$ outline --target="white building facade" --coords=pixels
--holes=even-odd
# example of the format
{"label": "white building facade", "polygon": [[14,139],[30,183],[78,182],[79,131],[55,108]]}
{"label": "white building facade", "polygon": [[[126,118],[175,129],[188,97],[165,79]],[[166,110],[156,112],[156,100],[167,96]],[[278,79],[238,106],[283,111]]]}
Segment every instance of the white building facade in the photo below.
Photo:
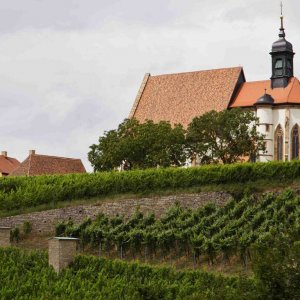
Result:
{"label": "white building facade", "polygon": [[284,160],[286,161],[295,159],[299,159],[299,141],[300,107],[295,106],[277,107],[279,108],[268,106],[261,106],[257,107],[256,114],[260,121],[259,132],[265,135],[266,151],[265,153],[260,153],[259,157],[259,161],[266,162],[276,160]]}

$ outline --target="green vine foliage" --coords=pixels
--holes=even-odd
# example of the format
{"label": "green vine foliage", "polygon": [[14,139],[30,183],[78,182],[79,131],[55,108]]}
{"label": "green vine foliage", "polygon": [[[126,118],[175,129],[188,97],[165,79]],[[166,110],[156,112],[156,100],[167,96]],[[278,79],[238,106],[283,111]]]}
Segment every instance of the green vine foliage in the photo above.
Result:
{"label": "green vine foliage", "polygon": [[117,248],[120,258],[129,257],[158,258],[162,259],[168,256],[186,256],[193,259],[196,264],[200,262],[200,257],[206,257],[209,264],[214,264],[218,258],[228,262],[232,256],[239,256],[246,267],[251,258],[251,249],[254,244],[264,245],[270,236],[276,236],[293,230],[295,238],[300,235],[300,198],[289,189],[280,194],[267,194],[261,197],[246,196],[240,200],[233,200],[224,207],[220,207],[210,204],[196,210],[186,209],[177,204],[158,220],[154,215],[144,215],[138,210],[128,219],[119,216],[111,217],[101,214],[93,221],[89,219],[78,225],[71,221],[57,224],[56,231],[57,235],[79,237],[83,246],[90,245],[98,248],[101,253],[109,254]]}
{"label": "green vine foliage", "polygon": [[260,291],[259,284],[254,280],[241,277],[226,277],[201,271],[176,271],[172,268],[148,266],[140,263],[128,263],[116,260],[110,260],[88,256],[77,256],[72,266],[58,274],[48,265],[47,254],[43,252],[26,252],[16,248],[0,249],[0,298],[5,300],[16,299],[98,299],[113,300],[120,299],[141,300],[148,299],[159,300],[164,299],[168,300],[181,299],[214,299],[218,300],[235,299],[264,299],[259,295]]}

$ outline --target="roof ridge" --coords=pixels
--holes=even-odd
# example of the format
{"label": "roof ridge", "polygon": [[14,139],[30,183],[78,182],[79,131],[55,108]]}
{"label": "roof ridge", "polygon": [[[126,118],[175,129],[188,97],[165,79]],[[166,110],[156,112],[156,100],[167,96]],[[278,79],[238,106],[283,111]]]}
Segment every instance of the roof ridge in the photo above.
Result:
{"label": "roof ridge", "polygon": [[35,157],[39,156],[51,158],[56,158],[70,160],[82,160],[79,158],[73,158],[63,157],[51,155],[37,154],[33,154],[29,156],[33,156]]}
{"label": "roof ridge", "polygon": [[10,163],[14,163],[11,161],[16,159],[9,157],[8,157],[1,155],[0,154],[0,158],[2,158],[8,162]]}
{"label": "roof ridge", "polygon": [[238,66],[236,67],[229,67],[223,68],[209,69],[194,71],[181,72],[171,73],[161,74],[155,75],[151,75],[152,79],[153,77],[168,76],[175,75],[186,74],[199,73],[203,72],[216,71],[226,70],[239,69],[243,69],[243,67],[242,66]]}
{"label": "roof ridge", "polygon": [[144,76],[143,80],[141,84],[137,94],[133,105],[131,110],[129,114],[129,119],[133,118],[139,104],[140,100],[141,99],[145,89],[148,82],[148,80],[151,76],[151,74],[150,73],[146,73]]}
{"label": "roof ridge", "polygon": [[267,80],[262,80],[248,81],[243,82],[245,83],[252,83],[265,82],[271,82],[271,80],[269,79],[265,79]]}
{"label": "roof ridge", "polygon": [[[236,95],[238,94],[242,86],[242,84],[246,82],[245,73],[244,75],[243,67],[240,71],[239,75],[235,83],[234,88],[231,93],[229,103],[228,101],[227,109],[229,108]],[[240,81],[241,78],[241,83]]]}

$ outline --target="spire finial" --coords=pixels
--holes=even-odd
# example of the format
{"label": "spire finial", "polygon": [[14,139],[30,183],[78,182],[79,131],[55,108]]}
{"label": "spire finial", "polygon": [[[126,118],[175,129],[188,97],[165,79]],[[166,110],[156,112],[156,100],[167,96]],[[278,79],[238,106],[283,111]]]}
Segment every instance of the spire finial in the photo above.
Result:
{"label": "spire finial", "polygon": [[281,22],[281,26],[279,36],[281,38],[285,38],[285,33],[283,23],[283,18],[284,20],[283,13],[283,4],[282,0],[280,4],[281,10],[281,17],[280,15]]}

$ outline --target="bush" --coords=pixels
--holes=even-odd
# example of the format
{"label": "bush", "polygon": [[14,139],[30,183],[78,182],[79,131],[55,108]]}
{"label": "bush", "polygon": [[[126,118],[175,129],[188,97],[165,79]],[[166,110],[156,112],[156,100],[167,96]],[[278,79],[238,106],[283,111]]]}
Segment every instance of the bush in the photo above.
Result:
{"label": "bush", "polygon": [[29,235],[31,233],[32,229],[32,223],[28,221],[24,221],[23,226],[23,231],[24,235]]}
{"label": "bush", "polygon": [[11,230],[11,241],[17,243],[20,241],[20,237],[21,237],[20,233],[20,229],[17,227]]}
{"label": "bush", "polygon": [[[263,245],[258,243],[253,246],[252,254],[253,258],[253,269],[256,276],[262,284],[264,288],[266,296],[266,299],[300,299],[300,242],[295,240],[295,238],[285,234],[279,234],[275,236],[271,235],[267,237],[266,244]],[[300,240],[298,233],[296,239]]]}

